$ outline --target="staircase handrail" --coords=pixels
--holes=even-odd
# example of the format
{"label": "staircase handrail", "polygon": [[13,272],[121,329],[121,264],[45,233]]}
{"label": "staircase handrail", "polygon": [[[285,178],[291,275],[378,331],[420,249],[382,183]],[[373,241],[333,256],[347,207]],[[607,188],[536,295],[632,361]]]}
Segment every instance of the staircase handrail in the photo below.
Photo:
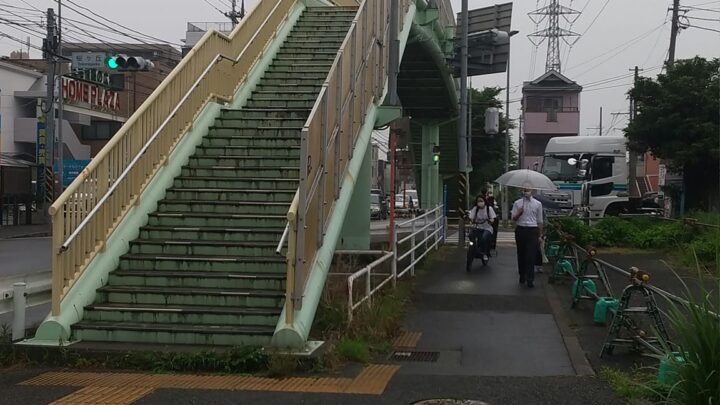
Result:
{"label": "staircase handrail", "polygon": [[[293,310],[301,308],[305,285],[323,239],[335,201],[338,197],[344,174],[352,157],[356,140],[365,121],[366,113],[371,104],[381,101],[387,73],[391,35],[389,31],[390,0],[363,0],[360,5],[301,133],[299,201],[295,226],[290,229],[290,240],[295,241],[294,254],[288,258],[288,271],[286,305],[286,316],[291,319]],[[398,12],[398,30],[402,30],[405,12]],[[398,0],[401,9],[407,11],[411,0]]]}
{"label": "staircase handrail", "polygon": [[[163,165],[202,109],[209,103],[215,101],[229,102],[257,63],[276,34],[277,29],[288,16],[296,0],[261,0],[232,32],[229,36],[215,31],[208,31],[195,46],[141,105],[82,172],[58,198],[49,209],[53,225],[53,241],[52,262],[53,272],[52,315],[59,315],[62,298],[96,255],[104,249],[106,241],[130,209],[139,202],[139,197]],[[218,62],[232,60],[230,68]]]}

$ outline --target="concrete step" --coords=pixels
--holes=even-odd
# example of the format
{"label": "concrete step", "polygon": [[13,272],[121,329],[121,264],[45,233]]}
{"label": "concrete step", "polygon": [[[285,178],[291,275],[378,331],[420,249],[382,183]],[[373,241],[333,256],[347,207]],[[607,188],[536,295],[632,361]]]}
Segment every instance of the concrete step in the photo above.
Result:
{"label": "concrete step", "polygon": [[[265,242],[239,242],[217,241],[189,240],[175,240],[138,239],[130,242],[130,254],[148,254],[171,255],[190,256],[194,255],[211,256],[273,256],[277,247],[277,242],[273,241]],[[236,288],[277,288],[275,287],[259,287],[250,285]]]}
{"label": "concrete step", "polygon": [[260,168],[241,168],[221,166],[199,167],[188,165],[182,168],[181,176],[209,176],[221,178],[246,177],[253,176],[275,178],[299,178],[299,167],[271,167],[267,166]]}
{"label": "concrete step", "polygon": [[289,86],[307,86],[320,87],[324,82],[327,76],[322,76],[315,78],[305,78],[296,75],[296,76],[285,77],[279,78],[269,78],[265,77],[260,80],[258,84],[258,88],[262,86],[270,86],[274,85]]}
{"label": "concrete step", "polygon": [[302,100],[285,99],[281,98],[277,98],[273,99],[251,99],[247,104],[248,107],[253,108],[275,108],[279,109],[292,108],[302,108],[311,109],[315,105],[316,101],[315,99]]}
{"label": "concrete step", "polygon": [[253,129],[226,129],[211,131],[202,141],[201,146],[206,147],[260,147],[283,148],[299,148],[301,141],[300,137],[302,128],[266,128],[260,133],[253,134]]}
{"label": "concrete step", "polygon": [[170,213],[156,212],[148,215],[148,225],[153,226],[175,226],[216,227],[220,226],[260,228],[274,228],[283,227],[287,224],[287,219],[285,215],[266,215],[262,216],[249,214],[222,214],[200,213]]}
{"label": "concrete step", "polygon": [[[92,304],[85,307],[84,317],[85,321],[142,323],[153,324],[211,325],[227,325],[231,326],[240,325],[270,326],[274,327],[282,310],[273,308],[242,308],[175,305],[108,303],[102,304]],[[218,280],[228,280],[222,278]]]}
{"label": "concrete step", "polygon": [[260,100],[266,100],[285,99],[299,101],[314,101],[317,99],[319,92],[314,90],[308,91],[301,91],[294,89],[287,88],[280,91],[271,90],[273,91],[265,91],[257,90],[252,93],[251,100],[255,101]]}
{"label": "concrete step", "polygon": [[189,165],[204,166],[227,166],[253,168],[261,168],[265,166],[292,166],[299,167],[299,158],[286,157],[282,158],[258,156],[235,156],[226,155],[222,156],[191,156],[189,160]]}
{"label": "concrete step", "polygon": [[223,127],[256,128],[259,126],[277,126],[302,127],[310,114],[311,108],[295,108],[291,109],[283,108],[252,108],[246,107],[241,110],[225,110],[222,115],[216,121],[215,127]]}
{"label": "concrete step", "polygon": [[259,84],[256,88],[257,93],[278,93],[283,94],[306,93],[312,93],[317,97],[322,86],[322,82],[316,82],[309,85],[305,84],[291,83],[265,84]]}
{"label": "concrete step", "polygon": [[127,254],[121,257],[119,270],[138,270],[207,271],[238,272],[287,273],[287,265],[284,257],[276,255],[269,257],[218,256],[197,256],[159,255]]}
{"label": "concrete step", "polygon": [[180,188],[214,188],[243,190],[250,189],[277,190],[296,190],[299,185],[299,178],[281,179],[283,178],[221,178],[188,176],[190,177],[177,177],[174,182],[174,186]]}
{"label": "concrete step", "polygon": [[174,200],[192,200],[215,201],[232,201],[255,202],[283,202],[290,203],[294,196],[296,190],[263,190],[261,189],[255,190],[222,189],[218,188],[178,188],[174,187],[167,190],[165,199]]}
{"label": "concrete step", "polygon": [[196,148],[194,156],[201,157],[232,156],[260,156],[278,158],[276,157],[289,158],[299,158],[300,154],[300,146],[287,146],[282,148],[261,146],[205,146],[201,145]]}
{"label": "concrete step", "polygon": [[279,71],[271,69],[266,70],[262,80],[269,79],[280,79],[286,82],[298,80],[302,79],[316,81],[323,81],[326,79],[328,70],[312,71],[305,71],[301,73],[297,72]]}
{"label": "concrete step", "polygon": [[315,55],[301,56],[297,55],[289,56],[277,56],[272,63],[273,66],[287,66],[308,67],[312,68],[317,67],[330,67],[335,59],[335,55],[331,54],[321,54],[323,55],[313,54]]}
{"label": "concrete step", "polygon": [[286,215],[290,207],[290,203],[247,202],[231,201],[200,201],[164,200],[158,201],[158,212],[166,213],[179,212],[209,213],[216,214],[245,214],[268,215]]}
{"label": "concrete step", "polygon": [[268,345],[275,328],[270,326],[227,326],[209,325],[161,324],[127,322],[80,321],[73,326],[74,338],[84,341],[101,341],[146,343],[233,346],[261,346]]}
{"label": "concrete step", "polygon": [[145,226],[140,229],[140,238],[147,239],[188,240],[222,241],[235,242],[272,242],[277,244],[281,238],[284,228],[268,228],[262,229],[219,227],[175,227],[153,226]]}
{"label": "concrete step", "polygon": [[287,66],[273,64],[266,72],[266,74],[275,73],[295,74],[303,76],[306,74],[313,75],[310,77],[318,77],[315,75],[321,75],[325,72],[326,76],[330,69],[331,63],[325,64],[321,64],[317,63],[313,65],[303,65],[295,66],[291,65]]}

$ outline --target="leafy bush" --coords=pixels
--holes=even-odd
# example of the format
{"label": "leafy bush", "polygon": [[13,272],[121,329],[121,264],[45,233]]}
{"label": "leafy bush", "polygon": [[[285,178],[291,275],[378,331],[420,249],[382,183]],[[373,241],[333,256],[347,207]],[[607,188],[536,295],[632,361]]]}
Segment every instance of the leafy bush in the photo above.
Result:
{"label": "leafy bush", "polygon": [[338,342],[336,347],[338,354],[346,360],[367,363],[370,357],[370,351],[366,342],[347,338],[343,338]]}
{"label": "leafy bush", "polygon": [[670,356],[672,366],[677,372],[679,381],[671,388],[669,399],[680,404],[696,405],[720,403],[720,319],[717,314],[720,313],[720,281],[716,280],[707,284],[712,284],[712,288],[708,288],[699,268],[701,290],[700,299],[691,293],[685,284],[687,304],[673,304],[669,316],[671,325],[677,337],[675,342],[679,348],[679,352],[684,354],[684,361],[677,361],[674,356]]}
{"label": "leafy bush", "polygon": [[[627,219],[612,217],[602,220],[595,225],[589,226],[574,218],[561,218],[553,222],[563,231],[573,235],[580,246],[591,244],[598,247],[625,247],[647,249],[675,250],[679,253],[685,264],[694,266],[696,263],[695,256],[705,270],[719,269],[715,262],[720,250],[720,229],[699,225],[686,224],[679,221],[669,222],[654,218],[639,218]],[[708,224],[712,224],[720,220],[719,215],[705,213],[703,214],[695,213],[699,222]]]}

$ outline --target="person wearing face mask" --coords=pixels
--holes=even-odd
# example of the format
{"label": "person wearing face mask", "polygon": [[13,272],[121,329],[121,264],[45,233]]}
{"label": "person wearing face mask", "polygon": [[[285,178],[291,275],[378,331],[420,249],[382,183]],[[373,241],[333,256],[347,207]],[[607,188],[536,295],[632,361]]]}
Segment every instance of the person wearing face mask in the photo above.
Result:
{"label": "person wearing face mask", "polygon": [[511,213],[512,220],[516,222],[515,235],[517,254],[519,278],[520,285],[526,283],[531,289],[534,285],[534,267],[537,255],[539,251],[540,241],[543,235],[543,212],[542,203],[532,196],[532,191],[529,187],[525,187],[521,198],[514,202]]}
{"label": "person wearing face mask", "polygon": [[[493,225],[496,215],[492,207],[486,204],[485,200],[482,195],[476,197],[476,205],[472,208],[468,214],[469,219],[472,221],[473,229],[471,233],[471,240],[477,240],[479,244],[480,248],[483,253],[483,260],[485,263],[488,259],[489,246],[493,232]],[[469,273],[472,259],[469,255],[466,269]]]}

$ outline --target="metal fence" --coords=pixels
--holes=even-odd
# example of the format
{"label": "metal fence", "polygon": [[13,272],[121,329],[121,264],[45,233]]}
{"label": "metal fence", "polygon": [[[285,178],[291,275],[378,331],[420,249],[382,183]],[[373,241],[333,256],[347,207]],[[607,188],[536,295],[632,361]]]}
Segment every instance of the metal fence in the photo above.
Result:
{"label": "metal fence", "polygon": [[[394,233],[392,252],[376,251],[370,251],[362,253],[382,255],[379,258],[356,272],[349,275],[347,280],[348,304],[347,309],[348,320],[352,320],[354,311],[364,303],[371,303],[373,295],[390,282],[394,286],[397,280],[407,274],[414,275],[417,264],[432,250],[437,250],[440,243],[444,243],[446,232],[446,219],[444,215],[444,206],[440,205],[435,208],[411,220],[396,224],[394,229],[389,230]],[[398,240],[399,228],[406,228],[409,224],[412,230],[410,234]],[[389,272],[384,273],[377,270],[378,266],[390,260],[391,268]],[[356,280],[360,278],[364,277],[363,287],[362,291],[355,291]],[[398,266],[405,266],[399,271]]]}

